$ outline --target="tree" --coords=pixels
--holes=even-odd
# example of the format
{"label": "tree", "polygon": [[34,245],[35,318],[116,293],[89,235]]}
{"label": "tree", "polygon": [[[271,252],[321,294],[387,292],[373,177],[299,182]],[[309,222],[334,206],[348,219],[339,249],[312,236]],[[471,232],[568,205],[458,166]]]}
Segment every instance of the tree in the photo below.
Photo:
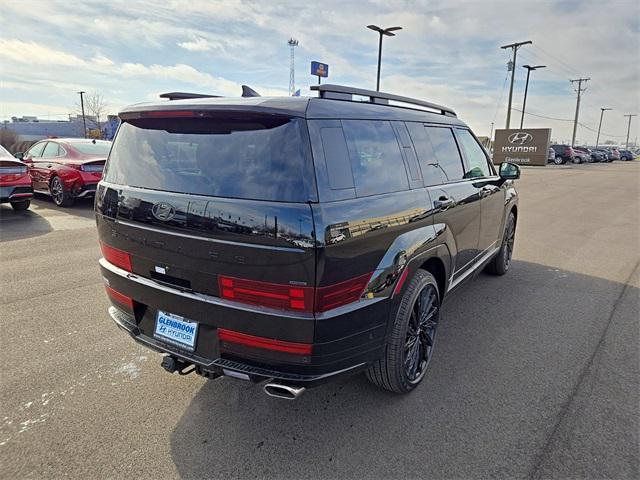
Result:
{"label": "tree", "polygon": [[[108,106],[102,95],[98,92],[95,91],[84,96],[84,107],[86,116],[95,118],[96,128],[101,131],[101,122],[104,117],[106,117],[106,113]],[[79,113],[81,114],[81,106],[78,104]],[[100,138],[102,135],[100,132]]]}
{"label": "tree", "polygon": [[17,137],[15,133],[11,130],[6,128],[0,128],[0,144],[12,153],[16,152],[11,150],[13,146],[17,141]]}

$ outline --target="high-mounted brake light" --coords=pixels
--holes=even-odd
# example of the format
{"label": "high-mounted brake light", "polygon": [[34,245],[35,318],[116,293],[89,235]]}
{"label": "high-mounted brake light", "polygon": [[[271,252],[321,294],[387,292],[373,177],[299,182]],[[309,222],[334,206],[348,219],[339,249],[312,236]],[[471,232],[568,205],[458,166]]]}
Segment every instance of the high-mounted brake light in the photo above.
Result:
{"label": "high-mounted brake light", "polygon": [[115,248],[100,242],[101,251],[103,255],[106,260],[114,265],[130,272],[132,271],[131,258],[130,254],[121,250]]}
{"label": "high-mounted brake light", "polygon": [[248,346],[258,348],[295,354],[302,355],[311,355],[312,351],[312,344],[298,343],[278,340],[250,335],[224,329],[218,329],[218,336],[220,341]]}
{"label": "high-mounted brake light", "polygon": [[134,300],[131,298],[125,295],[106,285],[105,286],[106,292],[110,298],[121,305],[125,306],[132,310],[133,310],[134,306]]}
{"label": "high-mounted brake light", "polygon": [[322,312],[360,300],[372,274],[368,273],[333,285],[317,288],[286,285],[220,276],[218,278],[220,296],[229,300],[280,309],[304,312]]}
{"label": "high-mounted brake light", "polygon": [[275,308],[311,312],[313,308],[313,288],[269,283],[235,278],[223,276],[218,276],[219,283],[220,297],[236,301]]}
{"label": "high-mounted brake light", "polygon": [[194,117],[198,116],[195,111],[179,110],[169,110],[165,111],[155,111],[143,112],[141,116],[148,117],[160,117],[164,118],[187,117]]}

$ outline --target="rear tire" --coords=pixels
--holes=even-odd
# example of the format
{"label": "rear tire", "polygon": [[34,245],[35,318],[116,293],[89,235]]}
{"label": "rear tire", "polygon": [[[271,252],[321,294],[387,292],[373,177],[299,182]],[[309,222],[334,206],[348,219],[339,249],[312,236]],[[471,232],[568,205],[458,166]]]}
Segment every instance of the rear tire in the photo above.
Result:
{"label": "rear tire", "polygon": [[57,206],[64,207],[69,207],[73,205],[74,199],[69,192],[65,189],[62,181],[58,176],[54,176],[51,180],[50,185],[50,190],[51,196],[54,202]]}
{"label": "rear tire", "polygon": [[560,156],[556,156],[553,161],[555,165],[560,165],[564,163],[564,159]]}
{"label": "rear tire", "polygon": [[486,266],[484,270],[488,273],[494,275],[504,275],[509,269],[513,251],[515,236],[516,222],[514,214],[511,211],[507,220],[500,250]]}
{"label": "rear tire", "polygon": [[440,296],[436,279],[431,273],[425,270],[418,269],[406,288],[397,311],[392,331],[386,343],[383,356],[369,367],[365,374],[370,382],[384,389],[397,393],[407,393],[414,389],[423,379],[428,368],[434,350],[440,310]]}
{"label": "rear tire", "polygon": [[574,164],[578,164],[582,163],[582,162],[581,158],[576,156],[576,157],[573,158],[573,162]]}
{"label": "rear tire", "polygon": [[11,202],[11,205],[14,210],[19,211],[24,211],[28,209],[30,205],[30,200],[26,200],[22,201],[16,202]]}

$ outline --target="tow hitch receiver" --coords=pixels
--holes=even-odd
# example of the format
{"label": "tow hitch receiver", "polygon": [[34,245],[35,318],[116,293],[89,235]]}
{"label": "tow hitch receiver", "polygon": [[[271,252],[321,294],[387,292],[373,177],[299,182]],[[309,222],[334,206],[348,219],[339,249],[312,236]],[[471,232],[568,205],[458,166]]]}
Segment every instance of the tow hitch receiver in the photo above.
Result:
{"label": "tow hitch receiver", "polygon": [[167,372],[172,373],[177,371],[179,375],[187,375],[195,371],[195,366],[189,370],[188,367],[192,365],[180,359],[170,355],[165,355],[162,360],[161,365]]}

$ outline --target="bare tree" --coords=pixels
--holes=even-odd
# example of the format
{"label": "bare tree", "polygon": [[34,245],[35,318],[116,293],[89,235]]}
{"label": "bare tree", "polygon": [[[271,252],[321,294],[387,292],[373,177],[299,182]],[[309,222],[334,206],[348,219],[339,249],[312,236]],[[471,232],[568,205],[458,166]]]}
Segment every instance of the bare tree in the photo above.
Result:
{"label": "bare tree", "polygon": [[[101,130],[100,125],[103,118],[106,117],[106,113],[108,106],[102,95],[99,92],[95,91],[89,94],[85,94],[84,99],[84,106],[86,115],[95,119],[96,127]],[[78,103],[78,111],[81,113],[80,105]]]}

